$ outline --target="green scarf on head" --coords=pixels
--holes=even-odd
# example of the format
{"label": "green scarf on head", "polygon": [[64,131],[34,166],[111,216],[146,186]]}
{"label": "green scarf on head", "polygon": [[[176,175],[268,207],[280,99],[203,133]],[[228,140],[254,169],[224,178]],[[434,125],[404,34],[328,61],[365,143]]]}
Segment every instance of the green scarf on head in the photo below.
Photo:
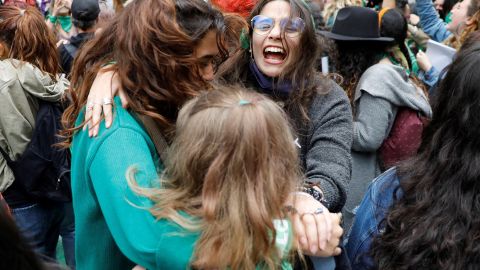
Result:
{"label": "green scarf on head", "polygon": [[71,16],[57,16],[57,21],[59,22],[61,27],[65,32],[69,33],[72,27],[72,23],[70,17]]}

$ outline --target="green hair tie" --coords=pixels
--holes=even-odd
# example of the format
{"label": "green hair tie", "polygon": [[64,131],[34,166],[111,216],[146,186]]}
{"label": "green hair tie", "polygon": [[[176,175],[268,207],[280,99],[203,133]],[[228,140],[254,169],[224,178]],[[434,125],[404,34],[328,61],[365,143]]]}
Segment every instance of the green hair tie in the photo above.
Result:
{"label": "green hair tie", "polygon": [[240,36],[240,44],[241,48],[245,49],[249,49],[250,45],[250,41],[249,37],[247,33],[247,30],[244,28],[241,33]]}
{"label": "green hair tie", "polygon": [[251,102],[246,100],[242,100],[244,99],[240,100],[238,104],[241,106],[247,105],[251,104]]}

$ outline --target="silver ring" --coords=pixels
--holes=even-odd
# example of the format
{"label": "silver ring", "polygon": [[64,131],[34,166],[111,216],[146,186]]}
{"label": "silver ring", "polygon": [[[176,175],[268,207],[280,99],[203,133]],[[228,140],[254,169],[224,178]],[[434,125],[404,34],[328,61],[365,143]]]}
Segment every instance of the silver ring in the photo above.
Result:
{"label": "silver ring", "polygon": [[113,104],[113,102],[112,98],[106,97],[105,96],[102,100],[102,104],[104,105],[108,105]]}
{"label": "silver ring", "polygon": [[320,207],[316,209],[313,214],[316,215],[318,215],[324,213],[324,209]]}
{"label": "silver ring", "polygon": [[94,103],[95,102],[89,101],[88,101],[86,105],[86,108],[88,111],[93,109]]}

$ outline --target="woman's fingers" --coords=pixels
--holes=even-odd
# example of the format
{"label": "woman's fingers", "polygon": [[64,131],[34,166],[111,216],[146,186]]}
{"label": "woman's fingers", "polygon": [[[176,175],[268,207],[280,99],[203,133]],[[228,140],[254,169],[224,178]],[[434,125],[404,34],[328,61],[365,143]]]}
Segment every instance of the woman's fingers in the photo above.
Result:
{"label": "woman's fingers", "polygon": [[111,126],[113,115],[112,111],[113,109],[112,103],[104,103],[103,106],[103,111],[105,118],[105,127],[108,128]]}
{"label": "woman's fingers", "polygon": [[94,137],[98,135],[99,126],[101,118],[102,112],[102,106],[100,103],[96,102],[95,102],[93,107],[91,120],[92,122],[91,135],[92,136]]}
{"label": "woman's fingers", "polygon": [[[90,131],[92,123],[91,122],[92,113],[93,107],[93,101],[87,101],[85,113],[85,119],[86,123],[83,128],[84,130],[88,128],[89,132]],[[90,133],[89,134],[90,136]]]}
{"label": "woman's fingers", "polygon": [[308,241],[306,237],[305,230],[304,226],[301,220],[300,221],[300,216],[297,214],[292,215],[294,229],[299,246],[298,244],[298,246],[303,250],[308,248]]}
{"label": "woman's fingers", "polygon": [[85,114],[85,120],[88,121],[89,136],[98,136],[99,126],[103,114],[105,117],[105,125],[108,129],[111,125],[113,120],[113,97],[118,91],[119,80],[114,71],[108,71],[100,70],[96,76],[91,88],[88,98],[89,102],[93,102],[93,106],[91,110]]}
{"label": "woman's fingers", "polygon": [[319,249],[323,250],[326,248],[328,240],[328,234],[330,233],[327,224],[329,223],[327,219],[325,214],[319,214],[315,215],[316,219],[317,229],[319,241],[318,244]]}
{"label": "woman's fingers", "polygon": [[308,250],[313,254],[315,254],[319,248],[319,234],[318,230],[317,223],[315,216],[313,213],[304,213],[306,214],[301,214],[301,220],[304,226],[305,230],[306,237],[308,242]]}

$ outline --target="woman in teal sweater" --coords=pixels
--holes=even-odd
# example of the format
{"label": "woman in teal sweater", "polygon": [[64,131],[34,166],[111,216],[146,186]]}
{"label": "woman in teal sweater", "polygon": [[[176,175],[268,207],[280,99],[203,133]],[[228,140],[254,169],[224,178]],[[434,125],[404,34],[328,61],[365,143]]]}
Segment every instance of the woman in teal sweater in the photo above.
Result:
{"label": "woman in teal sweater", "polygon": [[[188,99],[209,86],[203,78],[212,68],[212,57],[226,50],[222,46],[224,22],[222,14],[203,1],[137,0],[131,4],[87,44],[78,56],[72,73],[72,105],[66,110],[63,119],[67,127],[65,132],[72,151],[72,184],[76,226],[76,248],[77,270],[106,269],[131,269],[136,264],[152,269],[185,269],[189,262],[197,235],[193,233],[181,236],[169,232],[182,232],[181,228],[165,220],[156,221],[154,217],[142,207],[151,207],[150,201],[134,195],[127,185],[125,174],[130,166],[137,165],[140,172],[136,178],[141,186],[151,187],[157,178],[157,174],[162,167],[155,147],[140,118],[157,126],[168,142],[179,108]],[[117,60],[117,70],[121,84],[130,103],[130,110],[125,110],[117,102],[114,107],[115,120],[111,129],[105,130],[103,124],[97,138],[90,138],[88,132],[82,129],[84,113],[100,109],[102,104],[87,104],[87,94],[97,71],[113,58]],[[199,65],[197,58],[206,59],[206,65]],[[188,28],[178,23],[180,19],[189,23]],[[112,100],[103,100],[104,106],[112,105]]]}

